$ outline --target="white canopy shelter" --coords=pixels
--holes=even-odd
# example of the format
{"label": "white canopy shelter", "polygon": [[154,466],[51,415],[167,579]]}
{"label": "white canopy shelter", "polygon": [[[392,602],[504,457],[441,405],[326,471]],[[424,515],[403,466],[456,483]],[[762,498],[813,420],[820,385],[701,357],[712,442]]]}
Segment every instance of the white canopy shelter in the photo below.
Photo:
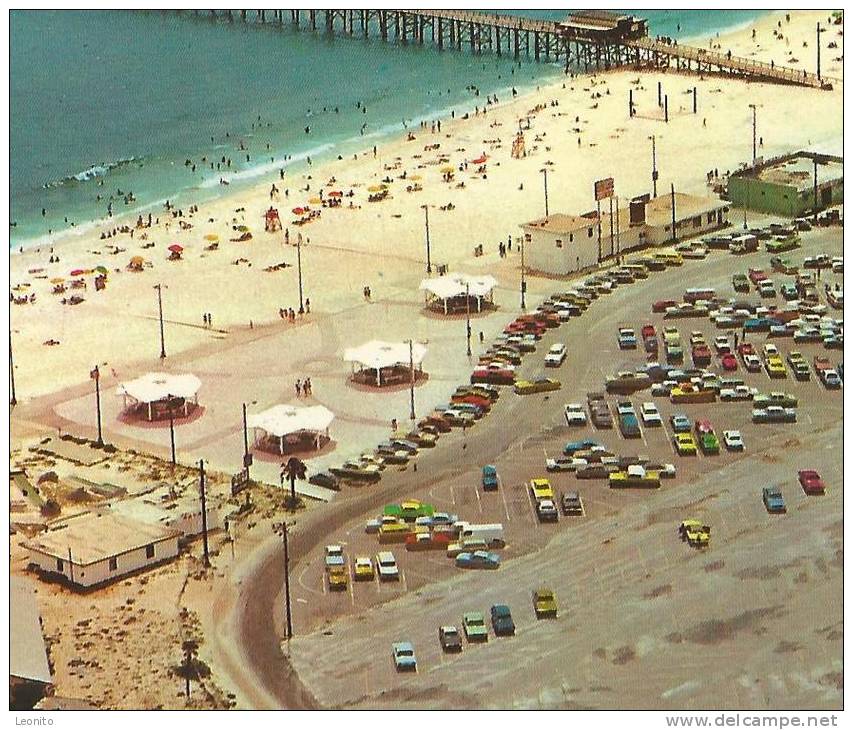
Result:
{"label": "white canopy shelter", "polygon": [[170,407],[177,398],[185,416],[198,405],[197,395],[201,385],[200,379],[193,374],[179,374],[159,373],[155,372],[147,374],[136,379],[119,385],[117,393],[124,396],[125,408],[129,406],[134,409],[140,406],[147,406],[147,419],[151,421],[156,411],[163,411],[157,405]]}
{"label": "white canopy shelter", "polygon": [[492,303],[493,291],[497,284],[497,280],[490,275],[474,276],[458,273],[451,273],[441,277],[422,280],[419,289],[425,291],[428,305],[438,300],[443,308],[445,314],[457,304],[468,305],[467,298],[474,299],[477,312],[482,310],[483,302]]}
{"label": "white canopy shelter", "polygon": [[306,406],[276,405],[260,413],[251,415],[247,419],[248,426],[255,429],[255,445],[262,445],[272,438],[278,441],[279,453],[284,454],[285,440],[296,445],[303,435],[311,435],[315,449],[320,449],[322,439],[329,439],[328,427],[334,418],[334,414],[324,406]]}
{"label": "white canopy shelter", "polygon": [[426,347],[420,343],[410,342],[391,343],[377,340],[373,340],[355,348],[347,348],[344,353],[344,360],[360,366],[360,370],[375,370],[376,386],[383,385],[383,373],[386,377],[386,384],[393,379],[394,371],[403,368],[408,372],[410,365],[421,371],[422,362],[426,354]]}

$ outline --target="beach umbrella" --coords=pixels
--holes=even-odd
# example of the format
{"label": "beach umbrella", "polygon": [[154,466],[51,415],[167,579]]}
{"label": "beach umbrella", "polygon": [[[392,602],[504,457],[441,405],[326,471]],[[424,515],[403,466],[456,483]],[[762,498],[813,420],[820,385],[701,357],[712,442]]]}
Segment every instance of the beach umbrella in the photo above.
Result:
{"label": "beach umbrella", "polygon": [[440,171],[443,173],[452,173],[456,171],[455,167],[450,165],[446,165],[448,166],[442,167]]}
{"label": "beach umbrella", "polygon": [[94,270],[100,273],[105,275],[108,274],[108,270],[105,266],[101,265],[98,265]]}
{"label": "beach umbrella", "polygon": [[81,269],[75,269],[70,272],[69,276],[78,276],[83,275],[87,273],[85,270]]}
{"label": "beach umbrella", "polygon": [[179,253],[183,251],[184,250],[182,246],[178,244],[173,244],[168,247],[168,250],[175,253]]}
{"label": "beach umbrella", "polygon": [[318,205],[322,204],[323,200],[319,197],[313,197],[309,199],[309,203],[311,204]]}
{"label": "beach umbrella", "polygon": [[374,193],[376,192],[380,192],[385,189],[382,185],[373,185],[368,187],[368,192]]}
{"label": "beach umbrella", "polygon": [[407,176],[409,180],[418,181],[422,179],[422,176],[418,174],[414,174],[414,175]]}
{"label": "beach umbrella", "polygon": [[55,277],[50,280],[50,283],[55,284],[59,284],[64,283],[65,279],[61,277]]}
{"label": "beach umbrella", "polygon": [[205,240],[212,241],[217,241],[219,240],[219,236],[215,233],[211,233],[204,236]]}
{"label": "beach umbrella", "polygon": [[481,155],[481,156],[473,160],[472,160],[471,164],[480,165],[485,163],[487,159],[487,155]]}
{"label": "beach umbrella", "polygon": [[302,207],[297,207],[292,209],[292,213],[295,215],[302,215],[306,212],[305,211]]}
{"label": "beach umbrella", "polygon": [[342,191],[332,191],[328,193],[328,197],[335,198],[341,198],[343,195]]}
{"label": "beach umbrella", "polygon": [[248,226],[244,225],[237,225],[236,230],[241,232],[245,232],[249,231],[249,230]]}
{"label": "beach umbrella", "polygon": [[133,266],[141,266],[144,264],[144,260],[142,256],[133,256],[130,260],[130,264]]}

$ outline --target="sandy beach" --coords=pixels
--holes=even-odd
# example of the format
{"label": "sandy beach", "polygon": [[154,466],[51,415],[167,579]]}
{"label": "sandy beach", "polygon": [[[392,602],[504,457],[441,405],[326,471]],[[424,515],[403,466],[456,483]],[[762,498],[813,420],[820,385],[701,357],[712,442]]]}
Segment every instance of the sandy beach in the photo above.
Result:
{"label": "sandy beach", "polygon": [[[179,463],[209,459],[211,470],[232,473],[242,454],[240,402],[258,410],[281,402],[325,404],[335,412],[334,447],[308,462],[313,471],[370,448],[387,435],[389,418],[408,414],[408,393],[364,394],[347,385],[343,350],[374,338],[427,340],[429,381],[418,389],[418,415],[442,401],[469,372],[463,319],[452,324],[424,317],[419,282],[426,276],[425,205],[429,208],[430,262],[458,272],[495,275],[497,311],[473,321],[488,342],[519,309],[519,247],[501,259],[497,245],[520,236],[519,224],[544,215],[543,169],[547,164],[549,210],[578,214],[594,209],[593,180],[614,176],[616,193],[622,200],[651,191],[651,135],[655,137],[660,190],[711,195],[707,173],[731,171],[752,158],[752,105],[757,105],[758,156],[769,157],[801,149],[842,154],[842,26],[828,25],[822,39],[823,75],[834,80],[832,91],[754,83],[719,77],[627,70],[576,76],[482,108],[459,109],[436,126],[416,127],[349,158],[318,163],[280,179],[276,172],[249,190],[230,193],[177,216],[162,210],[151,227],[135,228],[135,220],[113,220],[82,234],[64,232],[49,246],[9,254],[12,295],[36,301],[10,305],[17,399],[11,420],[12,446],[16,451],[57,430],[91,438],[96,433],[91,368],[100,366],[106,441],[164,458],[168,452],[168,430],[127,427],[119,419],[117,384],[151,371],[192,372],[201,379],[202,418],[179,427]],[[55,639],[57,693],[98,698],[108,707],[270,706],[264,690],[239,685],[240,656],[229,645],[240,581],[264,558],[272,515],[267,514],[234,559],[223,542],[216,576],[188,581],[197,567],[197,552],[151,574],[148,589],[117,585],[97,615],[125,605],[136,626],[177,639],[189,631],[216,632],[216,640],[201,653],[213,673],[205,696],[186,704],[172,674],[152,675],[133,693],[121,694],[107,671],[82,679],[68,663],[87,638],[90,598],[75,595],[66,605],[62,589],[41,587],[46,634]],[[780,11],[729,34],[695,42],[743,56],[814,71],[814,23],[827,23],[826,11]],[[300,235],[304,293],[311,310],[289,322],[280,311],[299,308],[296,238]],[[552,279],[529,277],[528,306],[555,290]],[[162,286],[167,358],[160,359],[157,284]],[[278,484],[278,459],[255,465],[256,479]],[[298,399],[292,384],[307,375],[315,381],[315,396]],[[264,231],[264,213],[277,207],[286,231]],[[523,124],[527,156],[511,158],[512,139]],[[330,208],[311,201],[322,193],[343,192],[342,205]],[[669,98],[670,121],[665,123],[656,102],[659,81]],[[95,291],[95,274],[69,274],[106,267],[106,289]],[[305,206],[321,214],[301,226],[294,210]],[[130,656],[147,653],[146,641],[140,637],[125,649]],[[370,188],[386,184],[387,198],[370,203]],[[13,571],[23,570],[20,548],[13,538]],[[152,586],[161,586],[171,605],[158,605]],[[628,118],[628,90],[633,90],[638,115]],[[118,654],[106,664],[120,675],[124,661]],[[134,231],[104,238],[102,234],[126,225]],[[173,648],[161,653],[171,664],[181,659]],[[180,260],[169,260],[169,246],[182,247]],[[132,257],[144,259],[140,272],[128,269]],[[698,113],[692,113],[692,88],[697,87]],[[71,288],[70,281],[83,278],[86,288]],[[84,299],[78,304],[61,303],[75,294]],[[471,162],[485,154],[485,167]]]}

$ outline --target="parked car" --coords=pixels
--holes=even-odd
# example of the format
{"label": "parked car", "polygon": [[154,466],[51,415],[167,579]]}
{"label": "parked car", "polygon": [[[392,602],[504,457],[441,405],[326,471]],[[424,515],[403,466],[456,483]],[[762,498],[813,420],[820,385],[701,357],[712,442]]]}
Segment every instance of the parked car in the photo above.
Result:
{"label": "parked car", "polygon": [[798,473],[798,478],[805,494],[810,495],[821,495],[825,493],[826,487],[824,482],[817,471],[808,469],[810,470],[800,470]]}
{"label": "parked car", "polygon": [[686,415],[678,413],[670,415],[670,421],[672,428],[675,433],[688,433],[691,429],[691,424],[689,419]]}
{"label": "parked car", "polygon": [[461,635],[456,627],[448,625],[439,627],[439,640],[443,651],[449,653],[456,653],[463,651],[463,645]]}
{"label": "parked car", "polygon": [[585,466],[589,463],[587,459],[564,456],[546,458],[545,462],[546,470],[550,472],[564,472],[574,471],[579,468]]}
{"label": "parked car", "polygon": [[455,562],[457,567],[475,569],[497,569],[500,565],[500,556],[494,552],[486,551],[477,551],[475,552],[463,552],[456,556]]}
{"label": "parked car", "polygon": [[537,516],[540,522],[558,522],[558,512],[554,502],[550,499],[542,499],[537,502],[536,507]]}
{"label": "parked car", "polygon": [[710,541],[711,527],[696,519],[687,519],[682,521],[679,527],[679,534],[682,540],[687,542],[690,546],[700,548],[707,547]]}
{"label": "parked car", "polygon": [[388,551],[384,551],[377,554],[375,560],[380,581],[399,580],[399,570],[396,561],[392,552]]}
{"label": "parked car", "polygon": [[758,390],[745,385],[737,385],[729,388],[721,388],[720,393],[720,401],[745,401],[752,400],[755,396]]}
{"label": "parked car", "polygon": [[499,483],[498,474],[495,465],[486,465],[482,467],[482,475],[481,479],[482,485],[484,491],[494,491],[498,489]]}
{"label": "parked car", "polygon": [[510,609],[506,604],[497,604],[491,606],[490,615],[493,629],[496,636],[515,635],[515,626]]}
{"label": "parked car", "polygon": [[637,338],[634,330],[630,328],[620,328],[618,335],[618,343],[620,349],[637,349]]}
{"label": "parked car", "polygon": [[565,344],[561,343],[556,343],[551,346],[544,359],[544,365],[547,367],[559,367],[564,361],[567,355],[567,349]]}
{"label": "parked car", "polygon": [[696,455],[697,453],[697,444],[692,434],[688,433],[676,433],[674,437],[674,445],[679,456]]}
{"label": "parked car", "polygon": [[762,493],[762,497],[766,510],[770,513],[784,513],[787,511],[784,499],[781,490],[775,487],[765,487]]}
{"label": "parked car", "polygon": [[792,408],[783,408],[779,406],[768,406],[767,408],[753,409],[752,414],[752,419],[754,423],[791,423],[796,422],[796,410]]}
{"label": "parked car", "polygon": [[519,380],[515,382],[514,389],[515,393],[521,395],[527,395],[558,390],[562,387],[560,381],[550,378],[538,378],[534,380]]}
{"label": "parked car", "polygon": [[584,510],[582,500],[578,492],[574,491],[564,492],[561,497],[561,505],[564,516],[583,516]]}
{"label": "parked car", "polygon": [[740,431],[736,430],[725,430],[723,433],[723,439],[727,450],[732,451],[744,451],[744,443]]}
{"label": "parked car", "polygon": [[533,592],[533,601],[535,614],[537,619],[546,618],[557,618],[558,608],[555,592],[549,588],[539,588]]}
{"label": "parked car", "polygon": [[644,402],[641,407],[641,415],[645,426],[661,426],[662,422],[660,414],[656,406],[653,402]]}
{"label": "parked car", "polygon": [[417,671],[417,663],[413,645],[409,642],[397,642],[392,645],[392,655],[397,671]]}
{"label": "parked car", "polygon": [[326,471],[314,473],[309,479],[309,483],[329,489],[336,490],[340,490],[340,482],[338,478],[330,472]]}
{"label": "parked car", "polygon": [[482,612],[468,612],[463,615],[463,630],[469,642],[478,641],[487,641],[488,637],[488,630],[485,623],[485,619]]}
{"label": "parked car", "polygon": [[578,403],[571,403],[566,405],[564,410],[567,423],[570,426],[585,426],[587,423],[587,415],[582,405]]}
{"label": "parked car", "polygon": [[354,578],[356,581],[369,580],[373,581],[374,575],[373,563],[369,557],[362,556],[358,556],[355,558],[354,569]]}

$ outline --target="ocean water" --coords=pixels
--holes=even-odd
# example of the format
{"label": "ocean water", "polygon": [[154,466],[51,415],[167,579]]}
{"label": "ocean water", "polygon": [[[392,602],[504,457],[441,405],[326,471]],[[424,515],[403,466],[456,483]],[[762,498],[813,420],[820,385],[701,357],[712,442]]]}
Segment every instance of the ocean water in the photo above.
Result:
{"label": "ocean water", "polygon": [[[287,168],[305,166],[307,156],[318,160],[381,144],[382,137],[427,119],[471,110],[491,93],[501,98],[563,74],[557,66],[487,54],[479,56],[414,45],[390,50],[379,38],[330,38],[284,26],[155,12],[103,11],[13,11],[10,15],[10,165],[11,211],[10,246],[31,245],[73,225],[79,230],[106,216],[111,201],[114,216],[160,209],[165,200],[196,203]],[[763,11],[657,11],[631,11],[649,19],[651,34],[687,38],[743,24]],[[558,20],[567,13],[563,11],[502,11]],[[228,189],[219,184],[220,176],[231,182]],[[231,160],[231,168],[221,166],[222,157]]]}

